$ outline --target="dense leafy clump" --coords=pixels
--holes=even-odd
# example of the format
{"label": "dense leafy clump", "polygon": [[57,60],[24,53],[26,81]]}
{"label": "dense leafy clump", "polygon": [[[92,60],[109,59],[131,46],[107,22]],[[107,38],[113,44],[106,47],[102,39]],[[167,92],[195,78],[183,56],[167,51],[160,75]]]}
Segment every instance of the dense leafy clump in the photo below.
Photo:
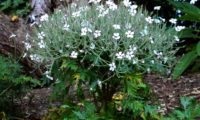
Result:
{"label": "dense leafy clump", "polygon": [[[57,11],[51,16],[45,15],[41,17],[39,26],[35,28],[35,34],[25,41],[25,46],[28,52],[26,55],[29,55],[32,60],[47,63],[46,67],[49,71],[45,72],[48,78],[56,81],[53,87],[53,98],[62,101],[64,105],[70,106],[58,113],[66,119],[70,116],[76,116],[78,120],[82,117],[87,120],[87,115],[90,115],[94,113],[88,113],[86,104],[89,102],[95,106],[95,115],[91,117],[103,117],[106,119],[139,119],[159,119],[159,116],[156,111],[156,107],[148,105],[150,93],[148,87],[143,83],[142,78],[143,73],[150,72],[157,72],[165,74],[172,68],[175,63],[175,54],[177,49],[172,46],[176,43],[178,38],[177,33],[177,29],[168,27],[167,28],[163,18],[153,16],[149,13],[135,4],[132,4],[129,0],[125,0],[118,5],[111,1],[106,1],[104,5],[100,0],[90,0],[91,6],[81,6],[73,3],[67,8],[61,11]],[[77,107],[81,109],[78,113],[77,111]],[[66,110],[70,112],[61,113]]]}
{"label": "dense leafy clump", "polygon": [[0,0],[0,11],[2,11],[8,14],[23,16],[28,14],[31,10],[31,8],[29,2],[30,1],[24,0]]}
{"label": "dense leafy clump", "polygon": [[65,10],[61,11],[58,11],[49,18],[47,15],[42,17],[40,21],[46,21],[41,24],[33,41],[34,44],[31,57],[37,59],[52,61],[59,57],[65,56],[73,60],[76,60],[85,64],[88,68],[99,67],[103,67],[118,74],[136,70],[141,72],[148,71],[161,71],[165,68],[171,68],[174,64],[175,59],[174,55],[176,51],[173,47],[177,37],[177,31],[173,28],[167,28],[162,18],[152,17],[145,11],[135,5],[129,5],[129,3],[125,6],[121,4],[118,6],[111,2],[107,2],[107,5],[98,4],[90,6],[77,7],[73,5]]}
{"label": "dense leafy clump", "polygon": [[162,119],[165,120],[194,120],[199,118],[200,116],[199,109],[200,111],[200,106],[197,101],[196,101],[194,97],[181,97],[180,100],[181,107],[175,109],[168,115],[170,116]]}
{"label": "dense leafy clump", "polygon": [[[173,4],[176,8],[181,10],[183,14],[182,16],[177,19],[182,21],[186,23],[189,22],[193,23],[192,25],[188,25],[188,27],[182,31],[181,30],[180,36],[181,34],[180,38],[184,40],[185,44],[184,48],[186,49],[186,52],[182,57],[176,66],[172,74],[174,79],[177,79],[185,70],[191,66],[191,71],[199,71],[200,66],[199,62],[200,48],[200,36],[199,38],[200,30],[199,26],[200,20],[200,9],[197,7],[186,2],[182,2],[180,3],[169,0],[171,4]],[[191,44],[188,44],[189,43]]]}
{"label": "dense leafy clump", "polygon": [[40,84],[39,81],[36,80],[30,77],[23,75],[22,70],[22,66],[21,66],[16,62],[7,58],[0,56],[0,95],[0,112],[5,112],[6,114],[13,115],[20,114],[19,112],[17,113],[16,109],[14,101],[19,101],[21,100],[23,95],[29,90],[31,89],[31,86],[29,85],[33,85],[32,88],[34,85],[38,85]]}

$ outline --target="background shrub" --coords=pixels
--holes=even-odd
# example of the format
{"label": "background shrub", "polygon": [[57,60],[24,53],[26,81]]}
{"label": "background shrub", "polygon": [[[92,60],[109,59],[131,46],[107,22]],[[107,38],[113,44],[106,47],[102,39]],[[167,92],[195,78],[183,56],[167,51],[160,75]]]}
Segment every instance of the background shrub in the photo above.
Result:
{"label": "background shrub", "polygon": [[5,114],[12,115],[20,115],[20,111],[16,111],[17,106],[16,108],[14,101],[18,101],[21,102],[23,96],[33,87],[40,84],[39,81],[27,76],[23,75],[22,66],[21,66],[15,61],[11,59],[0,56],[0,96],[0,112],[5,112]]}
{"label": "background shrub", "polygon": [[0,11],[3,11],[5,13],[15,15],[22,16],[26,15],[31,11],[31,7],[30,6],[29,1],[25,0],[0,0]]}

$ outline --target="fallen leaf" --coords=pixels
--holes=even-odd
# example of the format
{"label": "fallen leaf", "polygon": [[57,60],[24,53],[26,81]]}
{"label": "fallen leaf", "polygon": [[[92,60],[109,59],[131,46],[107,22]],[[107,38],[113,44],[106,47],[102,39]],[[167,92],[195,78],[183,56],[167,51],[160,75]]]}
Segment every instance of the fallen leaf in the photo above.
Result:
{"label": "fallen leaf", "polygon": [[18,22],[19,21],[19,17],[14,15],[14,16],[11,17],[11,22]]}

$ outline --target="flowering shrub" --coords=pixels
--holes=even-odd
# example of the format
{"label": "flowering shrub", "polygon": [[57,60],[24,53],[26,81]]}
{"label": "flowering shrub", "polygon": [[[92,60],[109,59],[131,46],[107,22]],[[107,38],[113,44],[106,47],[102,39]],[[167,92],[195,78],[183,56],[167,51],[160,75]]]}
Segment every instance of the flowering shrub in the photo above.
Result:
{"label": "flowering shrub", "polygon": [[[47,74],[49,79],[55,79],[56,81],[54,89],[55,96],[60,96],[64,99],[66,94],[71,90],[69,85],[73,84],[78,98],[73,97],[73,102],[77,100],[80,101],[85,100],[91,97],[94,98],[89,100],[93,101],[97,109],[96,112],[101,112],[107,110],[108,113],[110,109],[110,101],[118,104],[111,104],[111,106],[120,111],[127,109],[134,109],[128,111],[128,113],[134,112],[134,118],[137,118],[137,115],[141,115],[145,110],[145,100],[149,99],[145,96],[149,92],[145,93],[138,91],[148,91],[146,85],[142,83],[142,77],[138,77],[138,73],[152,72],[159,72],[164,73],[174,65],[175,61],[174,55],[176,51],[176,49],[172,47],[178,38],[175,28],[167,28],[163,20],[153,16],[135,4],[132,4],[129,0],[125,0],[118,5],[111,1],[106,1],[105,4],[101,4],[100,0],[90,0],[91,6],[81,6],[77,7],[76,4],[73,4],[63,11],[58,11],[50,17],[46,15],[42,17],[41,23],[36,30],[36,34],[33,37],[32,46],[28,45],[27,49],[31,53],[30,57],[34,60],[39,61],[43,61],[48,63],[52,63],[50,70],[51,74]],[[83,88],[83,84],[89,88],[89,96],[85,95],[85,91]],[[131,102],[133,100],[137,101],[133,105]],[[119,100],[115,101],[119,96],[121,96]],[[126,99],[125,103],[121,102]],[[148,115],[151,113],[146,113],[144,114]],[[131,106],[128,105],[130,102]]]}
{"label": "flowering shrub", "polygon": [[56,58],[63,56],[66,56],[71,59],[84,63],[87,61],[87,67],[92,68],[97,66],[106,68],[108,70],[112,71],[113,74],[118,74],[138,70],[141,72],[148,70],[152,70],[159,71],[161,67],[165,66],[171,68],[174,64],[174,54],[176,51],[173,47],[173,45],[176,41],[176,32],[174,28],[167,28],[161,19],[157,19],[156,17],[152,17],[145,11],[140,8],[136,5],[132,5],[129,1],[126,0],[118,6],[111,1],[107,1],[105,6],[98,2],[90,7],[86,6],[77,8],[73,5],[64,11],[60,12],[59,11],[54,14],[48,19],[46,15],[46,22],[42,22],[41,27],[37,29],[37,34],[34,40],[34,49],[32,49],[36,56],[44,60],[48,60],[52,61]]}

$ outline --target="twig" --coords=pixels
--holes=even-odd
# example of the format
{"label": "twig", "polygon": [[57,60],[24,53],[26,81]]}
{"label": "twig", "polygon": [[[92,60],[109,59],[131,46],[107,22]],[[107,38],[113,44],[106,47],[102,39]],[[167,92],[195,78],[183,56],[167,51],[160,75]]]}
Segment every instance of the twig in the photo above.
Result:
{"label": "twig", "polygon": [[0,97],[1,96],[13,86],[11,85],[8,87],[0,93]]}

